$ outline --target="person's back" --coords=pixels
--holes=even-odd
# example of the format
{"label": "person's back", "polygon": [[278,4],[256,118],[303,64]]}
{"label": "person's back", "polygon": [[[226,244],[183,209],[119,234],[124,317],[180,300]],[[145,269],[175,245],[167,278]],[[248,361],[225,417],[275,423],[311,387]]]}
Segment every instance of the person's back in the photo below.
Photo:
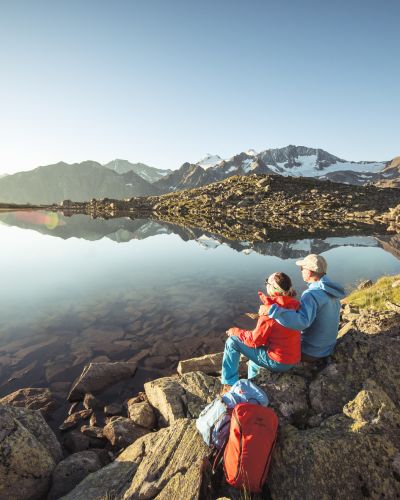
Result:
{"label": "person's back", "polygon": [[302,304],[306,299],[311,299],[317,303],[317,310],[314,321],[306,328],[302,332],[302,352],[310,356],[319,358],[329,356],[333,351],[335,346],[340,318],[340,300],[344,295],[344,290],[341,285],[331,280],[325,275],[318,281],[310,284],[308,289],[302,294]]}

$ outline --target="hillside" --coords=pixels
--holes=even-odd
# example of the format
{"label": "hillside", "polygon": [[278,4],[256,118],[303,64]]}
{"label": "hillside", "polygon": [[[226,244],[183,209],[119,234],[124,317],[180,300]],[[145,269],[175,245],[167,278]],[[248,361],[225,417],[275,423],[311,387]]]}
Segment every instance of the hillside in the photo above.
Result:
{"label": "hillside", "polygon": [[39,167],[31,171],[17,173],[0,179],[0,202],[7,203],[31,203],[44,204],[59,203],[67,198],[76,201],[85,201],[95,198],[103,198],[107,197],[121,199],[128,197],[149,195],[159,193],[158,189],[133,172],[122,175],[116,173],[96,162],[88,161],[71,165],[61,162],[57,164]]}

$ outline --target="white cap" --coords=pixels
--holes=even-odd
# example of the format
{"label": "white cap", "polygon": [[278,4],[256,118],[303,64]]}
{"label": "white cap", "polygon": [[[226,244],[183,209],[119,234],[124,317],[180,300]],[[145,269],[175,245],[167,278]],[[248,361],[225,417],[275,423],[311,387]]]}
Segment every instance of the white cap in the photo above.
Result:
{"label": "white cap", "polygon": [[302,260],[296,261],[296,265],[300,266],[306,269],[319,274],[326,274],[327,270],[327,263],[324,257],[320,255],[314,254],[310,254]]}

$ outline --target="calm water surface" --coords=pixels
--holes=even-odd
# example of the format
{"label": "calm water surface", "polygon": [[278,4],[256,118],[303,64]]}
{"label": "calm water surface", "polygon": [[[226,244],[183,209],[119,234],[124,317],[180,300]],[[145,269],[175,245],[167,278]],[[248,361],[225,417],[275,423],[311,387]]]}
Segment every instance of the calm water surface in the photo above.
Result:
{"label": "calm water surface", "polygon": [[2,294],[0,304],[0,396],[20,387],[49,385],[62,392],[90,359],[106,360],[135,359],[146,369],[171,370],[179,359],[214,351],[222,346],[224,331],[246,311],[256,311],[258,307],[257,289],[262,289],[265,277],[275,271],[282,271],[290,275],[299,293],[305,289],[295,260],[311,252],[322,253],[329,262],[329,275],[350,289],[357,281],[382,275],[400,273],[400,261],[390,247],[382,248],[380,238],[366,236],[341,238],[313,239],[252,245],[246,242],[227,242],[199,230],[168,225],[146,220],[115,219],[111,220],[94,220],[82,215],[69,218],[57,214],[32,212],[0,213],[0,245]]}

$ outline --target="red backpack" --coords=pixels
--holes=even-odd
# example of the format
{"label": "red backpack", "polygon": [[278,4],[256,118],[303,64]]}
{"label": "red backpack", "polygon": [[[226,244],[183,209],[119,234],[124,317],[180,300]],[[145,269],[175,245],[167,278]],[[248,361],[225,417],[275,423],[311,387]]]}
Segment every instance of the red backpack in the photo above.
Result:
{"label": "red backpack", "polygon": [[229,438],[224,453],[224,469],[226,481],[236,488],[244,488],[248,491],[254,493],[261,492],[262,487],[266,480],[273,450],[276,440],[278,425],[278,418],[273,410],[264,406],[247,403],[239,403],[235,407],[232,414]]}

